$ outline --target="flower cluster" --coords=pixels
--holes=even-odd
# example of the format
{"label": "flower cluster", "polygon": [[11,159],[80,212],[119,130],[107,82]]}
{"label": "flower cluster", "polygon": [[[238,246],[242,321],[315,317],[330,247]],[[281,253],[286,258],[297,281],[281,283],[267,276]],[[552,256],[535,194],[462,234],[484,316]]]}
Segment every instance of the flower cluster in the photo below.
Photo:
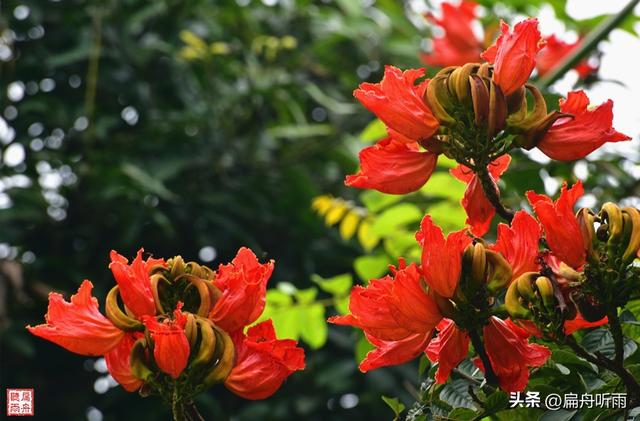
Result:
{"label": "flower cluster", "polygon": [[[587,95],[582,91],[570,92],[559,104],[559,111],[548,113],[545,99],[539,89],[527,82],[546,44],[537,28],[538,20],[530,18],[516,24],[513,30],[503,22],[500,35],[495,43],[481,54],[486,63],[469,63],[444,68],[431,79],[424,79],[425,69],[400,70],[392,66],[386,66],[382,82],[375,84],[363,82],[353,95],[386,125],[388,137],[360,152],[360,171],[356,174],[347,176],[345,182],[349,186],[372,189],[391,194],[406,194],[417,190],[426,183],[435,169],[438,157],[442,154],[457,161],[460,166],[452,172],[455,177],[467,183],[467,190],[462,203],[468,215],[468,223],[475,235],[482,236],[488,231],[500,193],[495,182],[506,170],[510,161],[508,153],[515,148],[531,149],[536,147],[554,160],[576,160],[584,157],[607,142],[617,142],[631,139],[613,128],[613,102],[609,100],[599,106],[591,106]],[[468,35],[457,33],[452,39],[468,39]],[[458,11],[468,18],[464,3]],[[451,13],[450,6],[444,13]]]}
{"label": "flower cluster", "polygon": [[273,394],[290,374],[304,368],[304,351],[292,340],[277,340],[272,321],[268,320],[253,325],[262,313],[265,305],[266,286],[274,267],[273,261],[261,264],[251,250],[242,247],[231,263],[220,265],[217,272],[192,262],[185,263],[180,256],[166,260],[142,257],[142,248],[131,263],[124,257],[112,250],[110,268],[117,283],[108,294],[106,301],[106,317],[100,313],[97,299],[92,296],[92,283],[86,279],[68,303],[59,293],[50,293],[46,324],[26,328],[33,334],[48,340],[74,353],[91,356],[104,356],[111,376],[127,391],[140,391],[142,395],[157,394],[170,401],[175,401],[176,394],[185,402],[205,388],[221,382],[230,390],[245,399],[263,399]]}
{"label": "flower cluster", "polygon": [[[431,44],[431,52],[421,54],[422,61],[429,66],[444,67],[462,65],[480,60],[485,41],[490,38],[495,30],[493,26],[486,27],[484,37],[478,37],[474,30],[474,26],[482,26],[477,15],[478,5],[475,1],[463,0],[457,5],[450,3],[443,3],[440,18],[431,13],[425,15],[428,21],[439,27],[444,33],[441,37],[433,38]],[[563,41],[554,34],[543,38],[545,48],[539,52],[536,58],[536,68],[539,76],[547,74],[553,69],[567,56],[580,46],[581,38],[571,44]],[[598,66],[587,59],[577,64],[574,68],[582,80],[598,71]]]}

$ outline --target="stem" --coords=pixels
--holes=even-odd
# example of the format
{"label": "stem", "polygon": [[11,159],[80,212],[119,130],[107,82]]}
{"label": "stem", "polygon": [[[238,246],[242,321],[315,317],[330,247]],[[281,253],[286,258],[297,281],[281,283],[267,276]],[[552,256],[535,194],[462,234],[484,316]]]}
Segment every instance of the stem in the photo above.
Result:
{"label": "stem", "polygon": [[612,334],[615,346],[615,355],[614,364],[622,366],[624,357],[624,342],[623,335],[619,319],[617,313],[617,308],[613,308],[608,314],[609,327]]}
{"label": "stem", "polygon": [[477,168],[476,174],[480,181],[486,197],[493,206],[498,214],[509,223],[511,222],[514,216],[514,212],[503,205],[501,201],[498,187],[486,168]]}
{"label": "stem", "polygon": [[580,45],[557,66],[549,73],[537,81],[537,85],[542,88],[547,88],[554,82],[560,78],[568,71],[589,54],[597,45],[601,41],[607,37],[611,31],[617,27],[623,20],[633,12],[633,10],[640,0],[631,0],[621,11],[605,20],[585,36]]}
{"label": "stem", "polygon": [[204,417],[200,414],[194,402],[191,402],[184,405],[186,414],[189,420],[194,421],[205,421]]}
{"label": "stem", "polygon": [[[613,361],[600,354],[594,355],[588,352],[578,344],[572,336],[567,336],[564,341],[577,355],[594,364],[601,368],[604,368],[617,374],[625,385],[625,387],[630,395],[629,407],[633,407],[640,403],[640,385],[630,372],[625,368],[622,362],[618,363],[617,349],[616,352],[616,361]],[[617,321],[617,314],[615,318]]]}
{"label": "stem", "polygon": [[172,413],[174,421],[187,421],[187,418],[185,414],[185,409],[183,404],[181,400],[176,387],[174,387],[172,401]]}
{"label": "stem", "polygon": [[485,349],[482,341],[478,332],[475,328],[467,330],[474,348],[478,354],[482,362],[485,369],[485,379],[489,385],[494,386],[498,384],[498,380]]}

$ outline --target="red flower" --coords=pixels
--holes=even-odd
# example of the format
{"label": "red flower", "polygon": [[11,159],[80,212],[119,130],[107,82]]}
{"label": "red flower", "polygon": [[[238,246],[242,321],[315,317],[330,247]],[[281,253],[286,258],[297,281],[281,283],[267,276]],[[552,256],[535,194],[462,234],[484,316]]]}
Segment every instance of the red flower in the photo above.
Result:
{"label": "red flower", "polygon": [[93,285],[86,279],[79,288],[77,293],[71,296],[70,302],[66,302],[61,294],[55,293],[50,293],[48,311],[45,317],[46,323],[34,327],[26,326],[29,332],[44,339],[48,340],[70,351],[81,355],[94,356],[103,355],[118,345],[125,333],[115,326],[99,312],[97,299],[91,296]]}
{"label": "red flower", "polygon": [[580,228],[573,211],[576,202],[583,193],[582,181],[578,181],[572,188],[568,189],[565,182],[562,187],[560,197],[555,203],[548,196],[529,191],[526,195],[544,229],[546,241],[554,255],[571,267],[578,269],[585,263],[586,255],[585,247]]}
{"label": "red flower", "polygon": [[281,385],[286,378],[295,371],[304,369],[305,365],[304,350],[296,346],[296,340],[277,340],[274,328],[271,320],[266,320],[254,326],[248,330],[246,335],[240,331],[235,332],[232,336],[235,347],[236,357],[236,363],[225,381],[225,385],[229,390],[246,399],[263,399],[272,395]]}
{"label": "red flower", "polygon": [[457,66],[480,61],[481,43],[474,34],[472,24],[476,19],[476,13],[477,3],[470,1],[462,1],[458,6],[448,3],[442,3],[442,18],[440,19],[430,13],[426,14],[427,19],[439,26],[445,31],[445,35],[441,37],[432,39],[432,54],[422,54],[422,59],[426,64],[439,67]]}
{"label": "red flower", "polygon": [[134,334],[128,333],[122,339],[119,344],[105,355],[106,364],[110,374],[126,391],[133,392],[139,389],[142,385],[143,381],[135,377],[131,371],[130,358],[131,351],[136,340],[136,335],[142,335],[139,333]]}
{"label": "red flower", "polygon": [[570,335],[575,332],[582,329],[587,328],[591,328],[600,326],[608,323],[608,317],[605,317],[597,321],[593,322],[589,322],[583,318],[579,311],[574,319],[565,321],[564,326],[565,334]]}
{"label": "red flower", "polygon": [[482,58],[494,65],[493,79],[500,87],[505,95],[509,95],[524,86],[535,66],[537,53],[544,45],[538,27],[538,21],[534,18],[529,18],[515,25],[513,33],[509,33],[510,27],[505,22],[501,22],[501,34],[494,45],[490,47],[482,54]]}
{"label": "red flower", "polygon": [[118,284],[120,295],[126,306],[139,318],[145,315],[153,316],[156,312],[155,304],[150,282],[149,272],[152,267],[156,265],[166,266],[164,260],[149,258],[145,261],[142,260],[142,254],[145,250],[141,248],[137,253],[136,259],[128,266],[128,260],[113,250],[110,253],[111,262],[109,266]]}
{"label": "red flower", "polygon": [[[467,214],[466,224],[470,226],[471,232],[476,236],[481,237],[489,231],[491,222],[495,213],[495,209],[486,197],[479,178],[467,167],[461,164],[449,172],[459,180],[467,183],[467,187],[461,203]],[[489,174],[496,183],[508,167],[511,160],[510,155],[503,155],[492,162],[488,167]],[[499,194],[497,187],[495,191]]]}
{"label": "red flower", "polygon": [[438,362],[438,369],[435,376],[436,383],[445,383],[449,377],[452,370],[465,359],[468,353],[470,339],[466,332],[458,328],[456,324],[451,320],[447,319],[443,319],[437,327],[439,331],[438,335],[430,342],[426,350],[426,354],[431,362]]}
{"label": "red flower", "polygon": [[[529,367],[538,367],[544,364],[551,354],[548,348],[534,343],[528,343],[529,333],[514,324],[509,324],[493,315],[489,320],[489,324],[484,327],[483,332],[485,349],[494,371],[498,378],[499,385],[504,391],[511,392],[522,391],[527,385],[529,378]],[[483,362],[478,358],[474,362],[484,372]]]}
{"label": "red flower", "polygon": [[423,248],[422,253],[422,269],[426,282],[433,291],[446,298],[452,298],[457,286],[461,271],[462,254],[467,245],[471,243],[472,239],[466,235],[466,230],[462,230],[451,233],[445,238],[441,229],[434,224],[430,216],[426,215],[422,220],[420,231],[416,234],[416,238]]}
{"label": "red flower", "polygon": [[491,248],[505,257],[511,266],[513,271],[512,279],[515,279],[525,272],[534,272],[538,270],[539,266],[536,262],[539,250],[539,241],[541,237],[541,230],[537,221],[525,211],[517,211],[511,223],[511,228],[508,224],[499,223],[498,228],[497,242]]}
{"label": "red flower", "polygon": [[389,134],[398,140],[409,143],[416,142],[430,138],[436,131],[438,127],[438,122],[423,99],[428,80],[415,84],[416,80],[424,76],[424,69],[411,69],[404,72],[394,66],[386,66],[382,81],[376,84],[368,83],[362,83],[359,88],[354,91],[354,96],[368,109],[386,124]]}
{"label": "red flower", "polygon": [[400,142],[388,137],[375,145],[364,149],[359,154],[361,166],[360,171],[356,174],[346,176],[345,184],[352,187],[374,189],[384,193],[393,194],[406,194],[417,190],[425,184],[430,177],[436,167],[437,155],[430,152],[420,152],[416,143],[411,144]]}
{"label": "red flower", "polygon": [[[545,74],[552,70],[557,66],[580,45],[581,40],[570,44],[559,39],[554,35],[545,38],[545,48],[541,50],[537,57],[536,64],[537,69],[540,76]],[[573,68],[578,72],[580,78],[585,78],[598,70],[598,66],[592,66],[588,60],[583,60]]]}
{"label": "red flower", "polygon": [[431,338],[433,329],[442,318],[435,302],[422,288],[420,271],[414,263],[406,267],[401,260],[399,269],[392,268],[394,277],[388,276],[373,280],[366,287],[356,286],[352,289],[349,307],[351,314],[329,318],[330,323],[355,326],[363,330],[370,342],[379,348],[370,352],[359,367],[363,372],[383,366],[403,363],[416,357],[422,352]]}
{"label": "red flower", "polygon": [[217,276],[214,281],[215,286],[220,289],[222,294],[216,302],[209,315],[210,319],[227,332],[232,333],[254,322],[262,313],[264,309],[266,296],[266,286],[274,268],[274,260],[264,264],[259,263],[254,253],[246,247],[242,247],[230,264],[220,265]]}
{"label": "red flower", "polygon": [[570,92],[566,100],[560,99],[560,112],[571,114],[573,118],[569,117],[558,119],[547,132],[537,146],[543,152],[552,159],[559,160],[574,160],[581,159],[607,142],[616,142],[630,140],[629,136],[616,131],[612,126],[613,114],[613,101],[610,100],[594,108],[590,108],[589,99],[585,93],[581,91]]}
{"label": "red flower", "polygon": [[178,378],[187,365],[190,351],[189,343],[184,330],[186,323],[186,317],[181,311],[182,305],[181,301],[174,312],[174,320],[165,319],[162,323],[158,322],[155,317],[147,316],[143,316],[142,320],[145,326],[149,331],[154,342],[154,358],[160,370],[170,375],[174,379]]}

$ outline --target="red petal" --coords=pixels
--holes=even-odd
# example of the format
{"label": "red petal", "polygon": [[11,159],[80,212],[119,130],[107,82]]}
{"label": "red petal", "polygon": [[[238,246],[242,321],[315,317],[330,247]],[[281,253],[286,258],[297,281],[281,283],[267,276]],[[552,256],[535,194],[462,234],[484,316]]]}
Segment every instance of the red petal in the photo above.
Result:
{"label": "red petal", "polygon": [[266,320],[249,329],[246,336],[240,330],[231,335],[234,342],[236,355],[236,363],[225,381],[225,386],[234,393],[246,399],[254,400],[267,398],[277,391],[286,378],[295,371],[304,369],[305,364],[304,350],[296,346],[296,342],[292,340],[276,340],[272,320]]}
{"label": "red petal", "polygon": [[512,267],[514,279],[526,272],[538,270],[539,266],[536,262],[539,250],[539,242],[541,235],[541,230],[539,225],[535,219],[525,211],[517,211],[511,223],[511,226],[501,223],[498,226],[498,234],[496,244],[490,247],[504,256]]}
{"label": "red petal", "polygon": [[573,211],[576,202],[583,193],[583,185],[579,180],[571,189],[567,189],[566,182],[562,187],[560,197],[555,203],[547,196],[538,194],[532,191],[527,192],[527,197],[544,229],[546,241],[553,253],[560,259],[577,270],[585,263],[586,255],[582,234]]}
{"label": "red petal", "polygon": [[377,348],[367,353],[366,357],[361,363],[359,367],[362,372],[367,372],[381,367],[402,364],[414,359],[424,351],[432,336],[432,332],[425,334],[416,334],[399,341],[384,341],[369,335],[366,335],[369,342]]}
{"label": "red petal", "polygon": [[361,103],[381,120],[392,130],[402,135],[403,139],[408,139],[414,142],[430,138],[436,131],[439,125],[437,120],[422,98],[428,82],[424,81],[416,85],[416,80],[424,76],[424,69],[411,69],[404,72],[392,66],[386,66],[383,79],[379,84],[364,83],[354,91],[354,95]]}
{"label": "red petal", "polygon": [[459,363],[465,359],[468,353],[470,339],[466,332],[459,329],[452,320],[444,319],[449,322],[439,327],[440,331],[436,337],[430,342],[425,352],[432,362],[438,362],[438,369],[436,373],[435,379],[437,383],[445,383],[449,377],[451,372]]}
{"label": "red petal", "polygon": [[465,247],[472,242],[471,238],[467,236],[465,230],[457,231],[452,233],[445,239],[441,229],[433,223],[432,218],[428,215],[423,218],[420,231],[416,235],[416,237],[423,247],[422,256],[422,268],[426,282],[432,289],[440,295],[446,298],[452,297],[457,286],[461,270],[461,263],[462,253]]}
{"label": "red petal", "polygon": [[[558,39],[555,35],[545,38],[545,47],[540,52],[537,57],[536,67],[540,76],[546,74],[557,66],[563,59],[574,51],[580,44],[581,40],[575,42],[570,44]],[[578,71],[580,77],[584,78],[597,71],[599,67],[590,65],[588,60],[583,60],[573,68]]]}
{"label": "red petal", "polygon": [[[529,367],[538,367],[543,365],[550,356],[551,352],[546,347],[532,343],[528,343],[527,333],[514,325],[510,325],[493,315],[489,320],[489,324],[484,327],[483,335],[485,348],[490,361],[499,381],[500,387],[507,392],[523,391],[527,384],[529,379]],[[479,359],[474,362],[484,371],[484,367]]]}
{"label": "red petal", "polygon": [[178,378],[187,365],[190,351],[189,343],[185,333],[184,328],[186,321],[186,317],[181,317],[175,320],[166,320],[161,323],[151,316],[143,316],[142,320],[145,326],[149,330],[154,343],[154,358],[160,370],[168,374],[174,379]]}
{"label": "red petal", "polygon": [[565,334],[570,335],[579,330],[586,328],[591,328],[600,326],[608,323],[608,317],[605,317],[600,320],[593,322],[589,322],[584,319],[582,315],[578,312],[577,316],[574,319],[565,321],[564,326]]}
{"label": "red petal", "polygon": [[264,264],[260,264],[254,253],[246,247],[241,247],[231,264],[220,265],[214,284],[219,288],[222,294],[210,312],[209,318],[227,332],[234,332],[254,322],[263,313],[266,297],[266,286],[274,268],[274,260]]}
{"label": "red petal", "polygon": [[145,261],[141,260],[144,249],[140,249],[131,265],[128,265],[128,260],[113,250],[110,253],[111,262],[109,266],[118,284],[120,295],[125,305],[139,318],[144,315],[155,315],[156,310],[150,281],[149,272],[152,267],[156,265],[166,265],[162,259],[154,259],[150,258]]}
{"label": "red petal", "polygon": [[352,187],[374,189],[384,193],[393,194],[406,194],[417,190],[425,184],[430,177],[436,167],[437,155],[429,152],[419,152],[411,148],[409,144],[396,141],[389,137],[370,147],[364,149],[359,153],[361,168],[357,174],[346,176],[345,184]]}
{"label": "red petal", "polygon": [[490,48],[481,56],[486,60],[494,64],[493,80],[501,87],[505,95],[509,95],[524,86],[535,66],[537,53],[544,45],[539,31],[537,19],[529,18],[515,25],[513,33],[509,33],[509,26],[501,22],[501,34],[496,43],[495,48]]}
{"label": "red petal", "polygon": [[97,299],[91,296],[93,286],[90,281],[86,280],[81,284],[76,294],[71,296],[70,302],[66,302],[60,293],[50,293],[48,311],[45,317],[46,323],[33,327],[27,326],[29,332],[52,342],[72,352],[83,355],[94,356],[104,355],[118,344],[125,333],[116,327],[105,317],[99,311]]}
{"label": "red petal", "polygon": [[563,118],[556,121],[537,146],[543,152],[552,159],[561,160],[572,160],[581,159],[608,142],[616,142],[630,140],[630,137],[616,131],[612,126],[613,116],[613,102],[609,100],[593,109],[589,109],[589,99],[583,91],[569,92],[567,99],[560,101],[560,111],[574,115],[573,118]]}
{"label": "red petal", "polygon": [[126,391],[133,392],[139,389],[143,383],[142,381],[134,376],[131,371],[130,358],[131,351],[136,340],[135,336],[133,334],[127,333],[122,339],[119,344],[105,355],[106,364],[110,374]]}

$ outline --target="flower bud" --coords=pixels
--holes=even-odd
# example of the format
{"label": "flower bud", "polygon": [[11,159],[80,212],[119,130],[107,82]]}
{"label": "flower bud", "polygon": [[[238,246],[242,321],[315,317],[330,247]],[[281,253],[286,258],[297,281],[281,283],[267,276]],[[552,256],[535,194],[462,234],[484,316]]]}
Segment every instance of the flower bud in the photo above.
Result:
{"label": "flower bud", "polygon": [[124,311],[120,307],[118,303],[119,292],[119,288],[116,284],[110,291],[107,296],[105,306],[105,312],[108,319],[117,327],[126,331],[139,331],[144,329],[143,325],[136,319],[130,316]]}
{"label": "flower bud", "polygon": [[596,216],[589,208],[582,208],[577,212],[576,217],[582,236],[587,254],[591,258],[598,259],[598,252],[594,248],[594,242],[596,239],[596,234],[594,226]]}
{"label": "flower bud", "polygon": [[623,218],[621,209],[615,204],[611,202],[606,202],[602,207],[600,213],[600,217],[603,223],[607,225],[608,236],[607,241],[608,245],[619,244],[623,238]]}
{"label": "flower bud", "polygon": [[624,263],[633,261],[638,254],[638,250],[640,250],[640,212],[638,209],[630,207],[625,207],[622,209],[623,217],[625,217],[625,231],[630,231],[626,248],[622,258]]}
{"label": "flower bud", "polygon": [[456,120],[452,115],[454,108],[454,103],[448,88],[447,85],[447,76],[441,75],[440,74],[430,81],[425,92],[425,100],[429,106],[429,107],[441,125],[446,126],[450,126],[455,125]]}
{"label": "flower bud", "polygon": [[553,285],[550,279],[543,276],[539,276],[535,282],[536,288],[540,296],[545,307],[549,310],[553,308],[555,304],[554,289]]}
{"label": "flower bud", "polygon": [[532,314],[530,309],[524,305],[524,301],[521,297],[519,293],[516,280],[510,284],[505,296],[505,307],[511,318],[516,319],[526,319],[530,318]]}
{"label": "flower bud", "polygon": [[486,257],[488,268],[488,277],[487,288],[492,294],[503,288],[511,281],[513,273],[512,267],[504,257],[500,253],[490,250],[486,250]]}
{"label": "flower bud", "polygon": [[533,107],[530,112],[526,96],[522,95],[520,106],[507,117],[507,126],[510,131],[519,135],[516,140],[517,145],[525,149],[530,149],[536,146],[552,125],[558,118],[565,116],[564,114],[555,111],[549,114],[547,112],[547,107],[545,99],[539,89],[532,85],[526,85],[526,89],[533,95]]}

